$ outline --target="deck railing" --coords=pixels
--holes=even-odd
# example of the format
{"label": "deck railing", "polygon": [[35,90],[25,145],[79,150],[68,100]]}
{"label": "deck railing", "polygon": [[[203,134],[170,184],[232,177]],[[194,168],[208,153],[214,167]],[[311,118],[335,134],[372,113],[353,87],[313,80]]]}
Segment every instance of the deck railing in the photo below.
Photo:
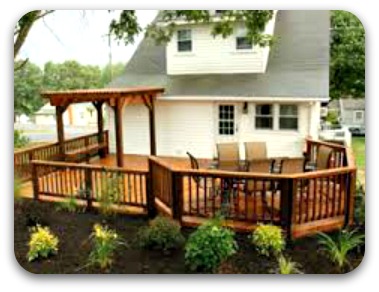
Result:
{"label": "deck railing", "polygon": [[176,169],[159,157],[149,157],[149,165],[152,189],[152,195],[158,202],[158,206],[174,218],[184,223],[188,217],[203,218],[210,218],[220,214],[226,219],[232,220],[235,225],[250,230],[252,226],[261,223],[271,223],[282,227],[286,232],[288,237],[294,238],[312,234],[318,231],[327,231],[339,228],[352,223],[355,187],[356,168],[345,147],[328,143],[307,140],[309,151],[317,152],[319,146],[323,144],[334,149],[331,160],[335,161],[331,169],[295,174],[269,174],[242,172],[229,172],[217,170],[190,170]]}
{"label": "deck railing", "polygon": [[[33,147],[25,149],[21,149],[14,152],[14,172],[20,179],[24,181],[32,179],[31,166],[31,161],[34,160],[55,161],[59,161],[64,160],[60,155],[59,146],[58,142],[54,143],[50,143],[45,145]],[[65,140],[65,144],[64,144],[66,152],[81,149],[87,146],[94,145],[98,143],[98,134],[96,133]],[[104,131],[103,136],[104,142],[109,146],[108,139],[108,131]]]}
{"label": "deck railing", "polygon": [[99,203],[103,202],[111,204],[115,206],[130,206],[143,208],[146,212],[147,206],[148,172],[141,170],[130,170],[122,168],[112,167],[106,167],[90,165],[61,162],[43,161],[33,161],[32,164],[34,198],[38,199],[42,197],[57,198],[73,198],[87,202],[87,207],[92,207],[93,203]]}

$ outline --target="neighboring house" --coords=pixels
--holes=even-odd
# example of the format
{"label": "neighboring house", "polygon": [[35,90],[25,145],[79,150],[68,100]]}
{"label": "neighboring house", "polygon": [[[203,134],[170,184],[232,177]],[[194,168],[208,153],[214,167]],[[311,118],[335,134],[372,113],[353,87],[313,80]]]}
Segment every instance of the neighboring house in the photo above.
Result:
{"label": "neighboring house", "polygon": [[[63,115],[64,125],[77,126],[89,126],[96,125],[97,122],[96,111],[92,104],[88,103],[79,103],[77,104],[70,105]],[[34,120],[35,124],[40,125],[56,125],[56,116],[55,107],[47,103],[38,111],[34,115]]]}
{"label": "neighboring house", "polygon": [[350,98],[348,99],[340,99],[340,121],[341,125],[346,127],[354,134],[365,135],[365,98],[355,99]]}
{"label": "neighboring house", "polygon": [[[197,157],[212,158],[216,155],[216,143],[231,141],[267,141],[268,156],[301,156],[304,148],[304,138],[310,136],[317,139],[320,122],[320,104],[329,100],[329,34],[330,20],[328,11],[294,11],[286,10],[277,12],[273,20],[267,25],[266,32],[274,34],[275,44],[270,48],[261,48],[250,44],[246,38],[246,31],[242,24],[236,24],[233,35],[225,39],[211,36],[211,25],[180,23],[170,42],[166,45],[155,45],[154,41],[145,38],[140,44],[127,66],[125,75],[113,82],[109,87],[158,86],[165,88],[165,93],[155,102],[157,154],[167,156],[185,156],[188,151]],[[124,152],[130,154],[150,154],[149,144],[148,111],[144,105],[130,104],[123,109],[124,128]],[[109,108],[110,150],[115,152],[113,111]]]}

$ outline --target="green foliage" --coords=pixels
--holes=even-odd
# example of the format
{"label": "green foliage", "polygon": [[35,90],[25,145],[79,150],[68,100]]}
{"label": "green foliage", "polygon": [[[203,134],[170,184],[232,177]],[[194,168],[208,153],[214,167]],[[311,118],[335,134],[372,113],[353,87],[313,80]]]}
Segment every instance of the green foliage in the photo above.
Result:
{"label": "green foliage", "polygon": [[[39,93],[42,87],[43,77],[43,73],[41,69],[36,65],[29,62],[24,65],[18,70],[14,71],[14,112],[19,115],[22,114],[30,115],[39,109],[43,104],[42,98]],[[22,62],[17,60],[14,64],[15,68],[19,66]]]}
{"label": "green foliage", "polygon": [[321,232],[319,234],[319,243],[321,246],[321,250],[325,252],[332,262],[336,264],[341,269],[346,265],[350,266],[348,258],[348,252],[358,247],[364,243],[364,234],[357,234],[357,230],[347,231],[349,230],[343,230],[339,232],[339,233],[335,241],[331,236]]}
{"label": "green foliage", "polygon": [[300,266],[298,263],[290,261],[292,260],[290,259],[288,259],[282,255],[281,254],[278,258],[278,266],[277,273],[280,274],[287,274],[285,275],[292,274],[302,274],[302,272],[300,270]]}
{"label": "green foliage", "polygon": [[110,66],[109,64],[102,68],[101,75],[101,81],[102,87],[105,87],[107,85],[108,85],[114,80],[120,76],[125,72],[125,64],[121,63],[117,63]]}
{"label": "green foliage", "polygon": [[338,125],[339,123],[339,117],[337,112],[335,111],[328,111],[326,118],[326,121],[331,123],[333,125]]}
{"label": "green foliage", "polygon": [[92,248],[91,252],[89,256],[89,265],[96,266],[103,270],[110,268],[113,263],[114,254],[118,246],[122,245],[123,243],[119,238],[118,234],[114,230],[110,229],[106,226],[103,226],[99,224],[94,224],[93,231],[90,236],[90,239],[92,243]]}
{"label": "green foliage", "polygon": [[29,246],[29,250],[27,256],[29,262],[30,262],[38,258],[46,258],[52,255],[57,254],[58,250],[58,245],[59,241],[57,237],[51,233],[49,227],[42,227],[38,225],[31,228],[32,233],[28,244]]}
{"label": "green foliage", "polygon": [[19,201],[21,198],[21,192],[22,184],[20,179],[15,175],[14,180],[14,201]]}
{"label": "green foliage", "polygon": [[114,214],[114,208],[113,210],[114,205],[118,203],[121,199],[123,194],[124,184],[122,179],[122,175],[115,173],[110,173],[104,172],[102,175],[101,184],[101,188],[100,192],[98,192],[97,196],[97,200],[99,203],[99,209],[102,214],[106,215],[110,215]]}
{"label": "green foliage", "polygon": [[76,61],[72,60],[59,63],[47,62],[44,67],[44,75],[43,82],[45,90],[60,90],[83,89],[87,89],[100,88],[104,86],[101,81],[102,75],[99,66],[86,65],[82,65]]}
{"label": "green foliage", "polygon": [[282,231],[279,227],[271,225],[260,225],[253,231],[252,238],[252,242],[255,246],[258,252],[262,255],[269,256],[273,254],[276,256],[280,254],[284,250],[285,246],[285,240],[283,237]]}
{"label": "green foliage", "polygon": [[357,186],[355,200],[354,214],[354,218],[355,224],[361,227],[365,227],[365,190],[364,188],[361,184]]}
{"label": "green foliage", "polygon": [[141,229],[137,235],[137,243],[140,247],[150,249],[170,250],[178,248],[183,245],[185,240],[181,232],[181,228],[179,224],[175,221],[169,218],[161,216],[157,216],[154,220],[151,221],[149,226]]}
{"label": "green foliage", "polygon": [[355,97],[360,98],[365,97],[365,33],[363,25],[357,17],[349,12],[337,10],[331,12],[331,38],[332,36],[331,47],[330,78],[331,82],[330,87],[330,95],[332,98],[347,97]]}
{"label": "green foliage", "polygon": [[220,222],[215,220],[207,222],[199,227],[195,232],[191,234],[185,246],[185,262],[191,271],[195,271],[214,272],[222,262],[237,252],[238,246],[234,238],[234,232],[227,228],[222,227]]}
{"label": "green foliage", "polygon": [[24,136],[22,131],[14,129],[14,148],[20,148],[24,147],[28,145],[29,141],[28,137]]}
{"label": "green foliage", "polygon": [[[207,10],[161,10],[158,21],[149,25],[146,29],[147,36],[153,39],[158,43],[164,43],[170,40],[176,28],[176,22],[178,19],[194,23],[210,24],[212,28],[211,34],[215,37],[218,36],[225,38],[233,34],[235,22],[244,22],[247,29],[247,36],[253,44],[257,44],[263,47],[271,44],[272,40],[271,36],[264,34],[265,25],[273,18],[273,10],[224,10],[222,14],[217,16],[218,21],[213,21],[214,16]],[[133,43],[136,36],[142,31],[135,14],[134,10],[124,10],[121,14],[118,20],[113,20],[110,26],[110,32],[119,40],[123,40],[126,44]],[[166,25],[161,25],[163,23]]]}
{"label": "green foliage", "polygon": [[75,196],[71,196],[66,198],[62,201],[60,202],[57,202],[56,210],[59,211],[64,211],[72,213],[82,212],[84,207],[80,205],[79,205],[78,201]]}

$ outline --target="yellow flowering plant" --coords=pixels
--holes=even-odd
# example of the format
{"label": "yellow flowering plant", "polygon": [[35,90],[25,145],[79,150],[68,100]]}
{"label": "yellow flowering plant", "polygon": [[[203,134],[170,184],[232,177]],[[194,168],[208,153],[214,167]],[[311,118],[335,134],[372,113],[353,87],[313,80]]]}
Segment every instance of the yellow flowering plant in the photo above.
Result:
{"label": "yellow flowering plant", "polygon": [[255,246],[257,250],[261,255],[270,256],[271,254],[278,255],[285,249],[285,240],[283,236],[282,231],[279,227],[273,225],[267,224],[269,225],[262,225],[262,224],[257,227],[255,231],[253,231],[252,238],[252,242]]}
{"label": "yellow flowering plant", "polygon": [[48,227],[42,227],[38,225],[30,229],[32,231],[29,243],[28,242],[29,250],[27,256],[29,262],[30,262],[38,258],[46,258],[52,255],[57,254],[58,250],[58,245],[59,241],[57,237],[52,233]]}
{"label": "yellow flowering plant", "polygon": [[96,223],[93,227],[93,231],[90,237],[93,245],[92,250],[89,256],[89,264],[94,265],[100,267],[100,269],[104,270],[108,268],[112,265],[114,253],[116,249],[119,245],[123,244],[118,235],[115,231],[105,226]]}

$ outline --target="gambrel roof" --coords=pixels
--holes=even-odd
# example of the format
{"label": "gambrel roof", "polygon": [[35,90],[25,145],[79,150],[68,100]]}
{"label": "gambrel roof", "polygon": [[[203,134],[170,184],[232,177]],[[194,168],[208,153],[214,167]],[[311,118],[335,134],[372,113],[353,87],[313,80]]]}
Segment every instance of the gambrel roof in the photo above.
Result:
{"label": "gambrel roof", "polygon": [[149,39],[143,39],[135,53],[127,65],[125,74],[111,83],[109,87],[153,86],[164,87],[166,96],[209,96],[258,97],[294,97],[329,98],[329,34],[330,20],[329,11],[295,10],[279,10],[277,16],[274,33],[275,43],[271,49],[266,73],[242,74],[215,74],[168,76],[166,72],[166,50],[165,45],[156,46],[154,41]]}

